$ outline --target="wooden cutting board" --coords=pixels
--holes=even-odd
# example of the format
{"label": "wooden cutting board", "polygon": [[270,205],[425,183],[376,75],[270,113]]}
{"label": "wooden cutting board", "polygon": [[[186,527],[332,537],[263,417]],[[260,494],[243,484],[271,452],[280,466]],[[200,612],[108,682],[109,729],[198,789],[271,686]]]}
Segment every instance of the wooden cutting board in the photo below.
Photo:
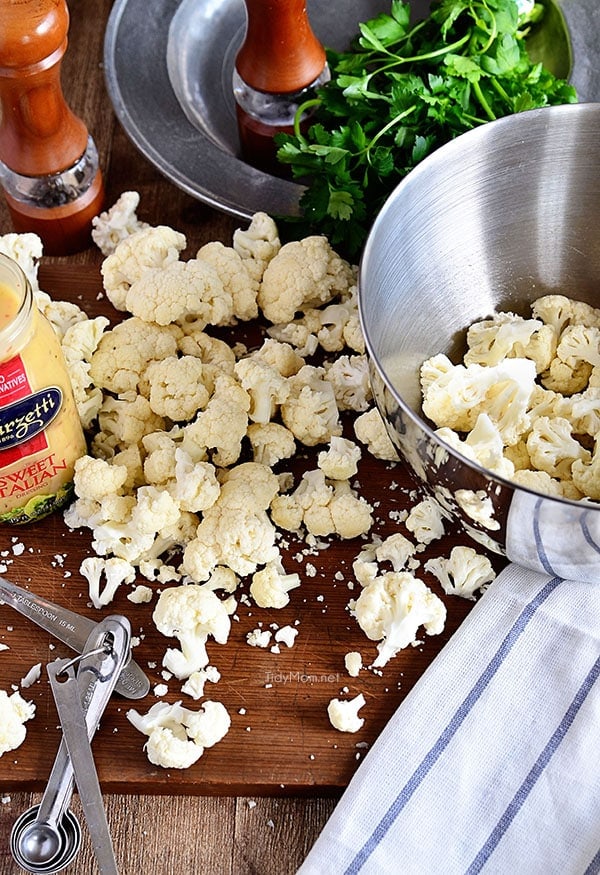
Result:
{"label": "wooden cutting board", "polygon": [[[434,578],[422,572],[422,577],[445,602],[449,615],[442,635],[424,636],[421,644],[401,652],[378,674],[365,667],[357,678],[349,677],[344,667],[345,652],[359,650],[367,667],[376,655],[375,643],[368,640],[346,608],[360,588],[353,580],[352,563],[365,540],[343,541],[328,538],[329,547],[304,556],[306,545],[286,538],[285,568],[300,573],[302,586],[292,592],[290,606],[278,611],[239,605],[227,645],[208,643],[209,660],[221,671],[221,681],[205,686],[206,697],[225,703],[233,721],[227,737],[187,770],[165,770],[151,765],[143,752],[144,738],[125,717],[130,706],[145,713],[158,699],[152,692],[137,704],[114,696],[92,745],[104,792],[186,794],[333,794],[343,788],[391,715],[462,621],[474,603],[444,594]],[[0,573],[17,584],[95,620],[112,613],[126,614],[139,641],[134,654],[154,685],[163,683],[161,661],[166,647],[178,643],[161,635],[150,620],[154,603],[136,606],[125,597],[130,588],[123,585],[111,605],[99,612],[89,604],[86,580],[78,573],[82,559],[91,554],[89,530],[68,531],[60,513],[34,525],[0,528]],[[0,641],[11,649],[0,652],[0,688],[10,692],[36,663],[42,662],[41,680],[21,693],[36,704],[36,717],[27,724],[27,739],[19,749],[0,757],[0,786],[3,792],[44,788],[61,736],[44,666],[58,656],[71,655],[66,647],[4,605],[0,605]],[[414,485],[403,466],[379,462],[364,452],[359,471],[360,492],[375,506],[373,534],[384,537],[404,527],[393,519],[416,502]],[[97,267],[49,265],[40,269],[40,285],[57,299],[76,301],[90,316],[105,314],[114,322],[119,318],[103,296]],[[356,734],[339,733],[330,726],[325,708],[332,697],[352,697],[363,692],[365,726]],[[247,632],[269,626],[298,625],[295,647],[276,653],[247,645]],[[454,530],[432,545],[421,557],[447,555],[454,544],[469,542]],[[180,682],[171,679],[165,699],[197,710],[201,704],[180,693]],[[316,451],[311,450],[295,463],[295,469],[316,467]]]}

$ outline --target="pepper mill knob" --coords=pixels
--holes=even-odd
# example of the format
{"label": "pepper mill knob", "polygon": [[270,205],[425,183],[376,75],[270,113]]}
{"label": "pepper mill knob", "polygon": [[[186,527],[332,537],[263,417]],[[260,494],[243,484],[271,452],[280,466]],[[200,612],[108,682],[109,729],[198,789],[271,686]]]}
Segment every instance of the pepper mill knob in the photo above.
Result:
{"label": "pepper mill knob", "polygon": [[284,172],[276,159],[276,148],[272,138],[279,132],[292,133],[296,110],[314,94],[314,90],[330,78],[325,49],[313,31],[309,20],[305,0],[245,0],[247,23],[244,41],[236,57],[233,78],[233,87],[242,155],[250,163],[264,170],[277,173]]}
{"label": "pepper mill knob", "polygon": [[104,194],[96,147],[83,121],[74,114],[65,101],[60,82],[60,67],[67,45],[69,14],[66,0],[0,0],[0,180],[15,229],[19,233],[34,232],[41,236],[46,254],[68,254],[89,245],[91,219],[102,210]]}

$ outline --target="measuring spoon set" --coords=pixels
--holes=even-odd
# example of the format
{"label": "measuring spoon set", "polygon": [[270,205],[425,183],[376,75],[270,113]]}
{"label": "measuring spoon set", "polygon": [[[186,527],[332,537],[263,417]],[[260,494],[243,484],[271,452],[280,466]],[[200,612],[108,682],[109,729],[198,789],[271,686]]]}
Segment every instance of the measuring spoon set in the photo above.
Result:
{"label": "measuring spoon set", "polygon": [[131,657],[131,628],[126,616],[109,616],[97,623],[19,587],[0,576],[0,600],[50,633],[79,654],[73,658],[57,659],[46,666],[62,732],[62,739],[41,802],[24,812],[15,822],[10,836],[10,850],[15,861],[27,872],[52,874],[62,870],[73,861],[80,847],[82,834],[78,820],[69,808],[73,790],[77,788],[93,848],[101,875],[117,875],[117,867],[91,747],[91,742],[113,690],[130,699],[140,699],[148,693],[150,684],[142,669]]}

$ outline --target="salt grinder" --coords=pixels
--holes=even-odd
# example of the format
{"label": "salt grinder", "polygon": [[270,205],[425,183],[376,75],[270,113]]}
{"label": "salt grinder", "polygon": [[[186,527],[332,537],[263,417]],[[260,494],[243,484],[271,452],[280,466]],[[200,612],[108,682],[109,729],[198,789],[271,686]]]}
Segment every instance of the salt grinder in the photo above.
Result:
{"label": "salt grinder", "polygon": [[66,0],[0,0],[0,181],[16,232],[36,232],[43,241],[45,254],[61,255],[78,251],[89,245],[91,220],[103,207],[104,194],[96,147],[83,121],[74,114],[65,101],[60,82],[60,67],[67,45],[69,14]]}
{"label": "salt grinder", "polygon": [[[315,89],[330,78],[324,48],[312,30],[307,12],[305,0],[245,0],[247,19],[245,38],[236,58],[233,76],[233,85],[242,157],[249,163],[267,172],[282,173],[282,166],[278,166],[273,136],[279,132],[292,133],[294,118],[298,107],[313,96]],[[303,125],[307,124],[308,116],[303,118]]]}

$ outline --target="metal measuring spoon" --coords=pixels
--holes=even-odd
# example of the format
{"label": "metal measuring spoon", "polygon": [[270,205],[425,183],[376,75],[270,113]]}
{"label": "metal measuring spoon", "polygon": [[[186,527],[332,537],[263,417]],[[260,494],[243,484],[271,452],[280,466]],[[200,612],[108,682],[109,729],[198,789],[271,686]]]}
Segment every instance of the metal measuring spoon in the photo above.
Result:
{"label": "metal measuring spoon", "polygon": [[[41,872],[47,875],[61,871],[73,860],[79,849],[81,841],[81,831],[78,821],[68,809],[74,786],[74,769],[64,737],[59,747],[46,789],[39,805],[29,809],[18,818],[11,832],[10,847],[14,860],[25,870],[32,873]],[[81,708],[84,712],[88,739],[92,738],[119,676],[120,671],[129,651],[131,630],[126,617],[108,617],[95,626],[81,657],[75,659],[80,663],[77,679]],[[106,648],[107,637],[110,641],[110,649]]]}
{"label": "metal measuring spoon", "polygon": [[[9,606],[48,632],[74,650],[81,653],[89,637],[96,626],[96,622],[61,606],[55,604],[32,592],[21,588],[0,575],[0,602]],[[149,692],[150,682],[140,666],[130,657],[126,662],[117,683],[116,691],[127,698],[134,699],[141,699]]]}

